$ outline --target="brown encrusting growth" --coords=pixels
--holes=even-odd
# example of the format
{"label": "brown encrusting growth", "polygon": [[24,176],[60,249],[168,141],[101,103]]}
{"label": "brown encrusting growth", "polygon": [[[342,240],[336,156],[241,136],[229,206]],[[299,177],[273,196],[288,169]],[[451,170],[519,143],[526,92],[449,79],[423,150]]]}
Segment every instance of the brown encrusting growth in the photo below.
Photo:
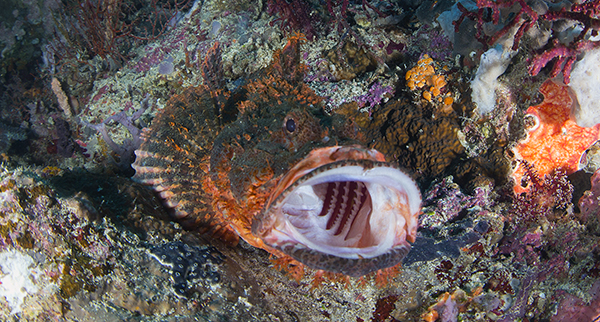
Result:
{"label": "brown encrusting growth", "polygon": [[373,120],[369,127],[369,136],[373,143],[373,147],[386,155],[392,161],[398,162],[401,166],[410,170],[418,181],[428,181],[442,176],[450,166],[454,160],[464,154],[464,149],[459,140],[457,134],[460,128],[457,117],[453,114],[438,113],[433,117],[418,107],[399,100],[387,104],[373,114]]}

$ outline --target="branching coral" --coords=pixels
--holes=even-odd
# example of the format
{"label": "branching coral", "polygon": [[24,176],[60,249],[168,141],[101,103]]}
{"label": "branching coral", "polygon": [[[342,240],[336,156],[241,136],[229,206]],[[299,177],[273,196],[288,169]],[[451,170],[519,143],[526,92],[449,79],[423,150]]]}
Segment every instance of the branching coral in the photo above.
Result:
{"label": "branching coral", "polygon": [[[562,71],[565,84],[569,83],[571,69],[578,56],[588,50],[600,46],[600,42],[590,41],[590,37],[597,36],[600,29],[600,20],[598,16],[600,12],[600,1],[591,0],[576,4],[563,5],[559,8],[549,8],[547,3],[542,2],[531,4],[523,0],[477,0],[478,11],[468,11],[459,1],[458,6],[462,14],[458,20],[454,22],[456,33],[466,17],[475,21],[477,30],[476,37],[485,47],[492,46],[500,39],[514,32],[514,38],[511,50],[518,50],[521,38],[533,27],[542,28],[537,26],[550,25],[551,35],[546,44],[533,56],[529,68],[529,73],[533,76],[537,75],[542,68],[554,60],[554,64],[550,76],[555,77]],[[577,34],[569,40],[562,39],[560,32],[564,30],[564,22],[573,23],[572,32]],[[487,15],[491,11],[491,23],[495,26],[500,26],[504,22],[501,28],[490,35],[486,34],[484,30],[494,29],[484,26],[489,22]],[[502,16],[507,13],[511,14],[507,17]],[[581,25],[580,29],[575,25]]]}
{"label": "branching coral", "polygon": [[[538,18],[538,14],[523,0],[478,0],[477,3],[478,10],[475,12],[468,11],[460,2],[456,5],[462,13],[458,20],[454,22],[456,32],[459,32],[459,27],[465,18],[469,18],[475,21],[477,30],[476,37],[485,47],[492,46],[502,37],[508,33],[513,28],[519,24],[519,29],[516,34],[512,48],[514,51],[518,48],[520,40],[524,32],[533,26]],[[484,26],[489,20],[485,17],[487,13],[486,8],[492,11],[492,23],[497,26],[500,22],[500,17],[501,11],[507,9],[512,13],[516,12],[511,20],[504,25],[504,27],[491,36],[486,34]],[[513,8],[518,5],[520,8]]]}
{"label": "branching coral", "polygon": [[287,1],[283,0],[269,0],[267,3],[267,13],[271,15],[275,14],[279,14],[279,18],[271,21],[271,25],[280,21],[283,29],[301,31],[306,34],[309,39],[313,39],[315,35],[315,31],[311,19],[311,14],[312,10],[309,4],[302,0]]}

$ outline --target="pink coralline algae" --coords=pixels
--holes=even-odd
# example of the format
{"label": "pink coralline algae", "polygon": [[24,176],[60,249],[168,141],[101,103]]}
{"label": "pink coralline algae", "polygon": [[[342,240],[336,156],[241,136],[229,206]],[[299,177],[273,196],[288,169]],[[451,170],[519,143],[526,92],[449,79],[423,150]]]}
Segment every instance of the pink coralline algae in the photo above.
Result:
{"label": "pink coralline algae", "polygon": [[432,186],[428,191],[424,197],[424,213],[433,214],[430,216],[425,216],[421,217],[420,228],[432,228],[449,221],[454,221],[458,217],[465,214],[468,210],[475,207],[484,209],[488,206],[490,193],[492,189],[491,185],[478,187],[475,188],[472,195],[467,195],[460,189],[459,185],[453,182],[453,178],[450,176],[432,184]]}
{"label": "pink coralline algae", "polygon": [[557,312],[558,313],[549,320],[552,322],[583,321],[591,321],[595,322],[600,320],[600,281],[596,281],[588,292],[591,297],[591,301],[587,303],[581,299],[569,293],[568,292],[560,302]]}
{"label": "pink coralline algae", "polygon": [[176,32],[163,39],[153,46],[144,47],[145,55],[138,59],[129,61],[130,68],[139,73],[146,72],[152,68],[157,66],[168,58],[167,56],[176,51],[181,45],[186,43],[185,38],[186,34],[185,29],[181,28]]}

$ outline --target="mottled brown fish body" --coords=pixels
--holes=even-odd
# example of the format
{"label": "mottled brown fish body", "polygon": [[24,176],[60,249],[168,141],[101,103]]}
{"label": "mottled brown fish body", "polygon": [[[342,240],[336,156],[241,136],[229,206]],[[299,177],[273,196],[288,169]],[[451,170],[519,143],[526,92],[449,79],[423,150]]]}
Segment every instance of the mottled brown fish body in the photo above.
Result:
{"label": "mottled brown fish body", "polygon": [[[241,237],[251,245],[264,249],[278,257],[290,256],[310,267],[355,276],[359,276],[398,264],[408,251],[416,235],[417,219],[420,209],[420,194],[414,182],[397,168],[386,162],[382,154],[355,144],[361,136],[354,122],[342,116],[326,114],[320,106],[320,99],[304,84],[293,86],[284,80],[265,77],[246,84],[244,96],[234,96],[236,101],[220,104],[206,87],[190,88],[171,99],[149,129],[144,131],[144,142],[136,154],[134,180],[153,186],[173,211],[175,217],[187,227],[233,242]],[[222,106],[236,106],[237,110],[224,112]]]}

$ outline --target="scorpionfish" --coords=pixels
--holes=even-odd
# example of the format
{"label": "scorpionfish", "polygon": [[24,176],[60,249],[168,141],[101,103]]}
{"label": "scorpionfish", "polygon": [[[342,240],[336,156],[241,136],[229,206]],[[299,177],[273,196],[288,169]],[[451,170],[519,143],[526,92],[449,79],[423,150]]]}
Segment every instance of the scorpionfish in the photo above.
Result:
{"label": "scorpionfish", "polygon": [[321,98],[302,82],[302,66],[299,62],[298,40],[292,40],[274,57],[274,62],[262,75],[249,81],[240,89],[231,93],[205,85],[186,89],[182,94],[172,97],[150,127],[143,132],[144,143],[136,153],[134,180],[153,187],[184,226],[236,243],[239,238],[280,258],[288,256],[308,267],[356,277],[399,264],[415,240],[421,206],[420,192],[412,179],[395,165],[386,161],[384,155],[363,145],[360,130],[351,118],[325,112]]}

